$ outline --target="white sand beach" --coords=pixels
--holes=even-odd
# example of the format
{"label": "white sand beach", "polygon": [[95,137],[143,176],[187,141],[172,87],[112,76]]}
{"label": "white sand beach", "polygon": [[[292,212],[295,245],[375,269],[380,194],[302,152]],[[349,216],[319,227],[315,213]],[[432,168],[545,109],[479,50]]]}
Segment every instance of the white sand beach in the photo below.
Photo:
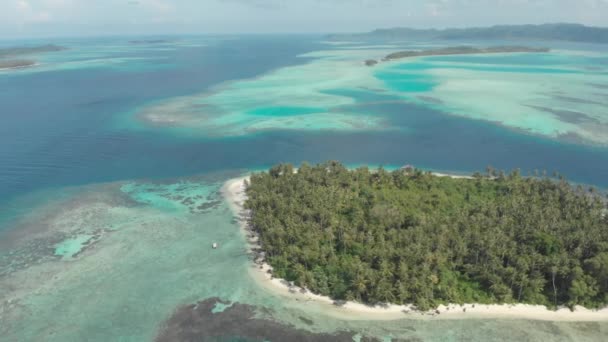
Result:
{"label": "white sand beach", "polygon": [[9,66],[11,67],[4,66],[0,66],[0,71],[4,71],[19,70],[23,69],[36,67],[40,65],[39,63],[35,63],[33,64],[18,66]]}
{"label": "white sand beach", "polygon": [[[579,306],[573,311],[565,307],[554,310],[550,310],[540,305],[516,304],[489,305],[483,304],[459,304],[441,305],[436,309],[426,312],[416,311],[412,305],[401,305],[371,306],[355,302],[346,302],[342,305],[335,305],[333,300],[328,297],[314,294],[306,290],[290,284],[284,280],[272,277],[272,267],[259,259],[252,264],[250,271],[251,278],[261,287],[279,296],[299,301],[312,302],[320,306],[324,313],[343,319],[364,320],[426,319],[454,319],[477,318],[524,319],[550,321],[608,321],[608,307],[601,310],[592,310]],[[238,219],[242,233],[246,236],[250,250],[258,247],[256,235],[247,228],[247,213],[243,207],[246,197],[244,181],[250,177],[242,177],[228,180],[221,189],[222,193],[230,208]],[[442,174],[439,176],[450,176]]]}

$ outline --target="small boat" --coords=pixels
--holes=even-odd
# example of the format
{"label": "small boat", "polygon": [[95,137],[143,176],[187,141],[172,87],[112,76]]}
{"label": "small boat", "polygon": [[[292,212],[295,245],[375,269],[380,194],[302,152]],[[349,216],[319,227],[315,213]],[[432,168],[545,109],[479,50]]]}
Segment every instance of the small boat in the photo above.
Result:
{"label": "small boat", "polygon": [[214,249],[217,249],[218,247],[218,245],[215,241],[212,245],[213,250]]}

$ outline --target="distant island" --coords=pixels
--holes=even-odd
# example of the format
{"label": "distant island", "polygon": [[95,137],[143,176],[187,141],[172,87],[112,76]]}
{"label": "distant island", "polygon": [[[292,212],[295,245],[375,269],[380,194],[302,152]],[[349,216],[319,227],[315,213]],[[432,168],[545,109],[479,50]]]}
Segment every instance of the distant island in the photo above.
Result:
{"label": "distant island", "polygon": [[28,59],[21,59],[22,56],[40,53],[53,52],[65,50],[68,48],[50,44],[45,45],[28,47],[18,47],[0,48],[0,69],[22,68],[32,66],[36,64],[35,61]]}
{"label": "distant island", "polygon": [[399,28],[381,29],[366,33],[344,34],[336,34],[328,36],[329,40],[341,41],[360,40],[375,40],[388,41],[411,40],[523,40],[549,40],[598,43],[608,43],[608,28],[600,27],[591,27],[578,24],[558,23],[554,24],[532,25],[504,25],[488,27],[468,28],[428,29]]}
{"label": "distant island", "polygon": [[550,52],[550,48],[534,48],[522,46],[502,46],[483,48],[478,48],[466,46],[460,46],[458,47],[451,47],[436,49],[417,51],[403,51],[392,53],[384,57],[385,61],[411,57],[413,57],[447,55],[478,54],[507,53],[539,53]]}
{"label": "distant island", "polygon": [[66,47],[59,46],[51,44],[47,44],[47,45],[27,47],[20,47],[0,48],[0,58],[4,58],[20,56],[31,54],[48,52],[52,52],[66,50]]}
{"label": "distant island", "polygon": [[246,222],[258,245],[257,258],[270,265],[274,276],[292,282],[317,294],[330,297],[337,301],[344,300],[370,304],[386,303],[401,304],[413,303],[417,309],[424,310],[448,303],[529,303],[555,308],[560,306],[598,308],[608,305],[608,221],[605,202],[595,190],[571,185],[564,178],[554,179],[545,176],[523,177],[517,170],[507,174],[489,168],[486,174],[477,173],[469,177],[441,177],[409,166],[391,172],[381,169],[373,171],[365,167],[349,170],[336,161],[313,166],[303,163],[297,171],[289,164],[276,165],[267,172],[253,174],[245,185],[246,196],[244,206],[248,211]]}
{"label": "distant island", "polygon": [[18,68],[27,67],[35,65],[35,62],[30,60],[1,60],[0,58],[0,69]]}
{"label": "distant island", "polygon": [[378,61],[373,59],[369,59],[364,62],[366,66],[374,66],[378,64]]}

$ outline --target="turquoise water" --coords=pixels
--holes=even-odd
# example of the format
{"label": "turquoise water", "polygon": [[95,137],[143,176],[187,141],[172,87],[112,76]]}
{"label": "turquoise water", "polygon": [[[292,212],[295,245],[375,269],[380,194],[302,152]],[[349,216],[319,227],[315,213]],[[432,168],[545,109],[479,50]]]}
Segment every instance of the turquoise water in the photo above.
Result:
{"label": "turquoise water", "polygon": [[80,235],[75,237],[67,239],[63,241],[56,245],[55,251],[55,255],[64,257],[65,258],[70,258],[75,256],[82,251],[84,247],[93,237],[92,235]]}
{"label": "turquoise water", "polygon": [[[398,72],[400,73],[382,72],[378,72],[375,76],[381,79],[392,89],[397,91],[406,93],[417,92],[427,92],[432,90],[438,83],[434,81],[427,76],[422,74],[408,73]],[[419,65],[411,65],[408,63],[398,69],[403,70],[407,70],[411,71],[426,70]],[[430,68],[430,64],[429,66],[426,68]]]}
{"label": "turquoise water", "polygon": [[294,116],[325,112],[325,110],[321,108],[307,107],[262,107],[251,111],[247,113],[251,115],[270,116]]}
{"label": "turquoise water", "polygon": [[163,44],[131,45],[128,38],[48,41],[69,47],[68,51],[38,56],[41,67],[0,73],[0,109],[4,121],[0,128],[0,341],[152,341],[172,314],[182,306],[218,296],[229,304],[215,304],[211,315],[229,314],[236,303],[251,305],[273,321],[316,334],[349,331],[352,335],[432,341],[495,340],[601,341],[608,332],[606,324],[593,323],[537,322],[525,320],[455,320],[409,319],[381,322],[338,318],[317,305],[276,296],[257,286],[248,274],[250,263],[242,235],[219,191],[227,179],[283,161],[298,163],[338,159],[350,165],[414,165],[428,169],[465,173],[486,169],[487,165],[507,169],[559,171],[576,182],[608,188],[607,76],[592,70],[604,68],[607,50],[597,46],[566,46],[552,54],[500,56],[448,56],[380,64],[370,69],[361,62],[407,46],[329,46],[321,43],[322,37],[306,36],[210,37],[168,37]]}
{"label": "turquoise water", "polygon": [[538,53],[532,58],[526,54],[517,54],[503,55],[505,54],[482,56],[442,56],[428,57],[429,60],[439,62],[452,62],[472,64],[510,65],[539,66],[550,66],[554,65],[561,66],[575,66],[580,65],[579,61],[582,60],[583,63],[589,65],[600,65],[608,63],[608,58],[604,56],[578,56],[574,58],[570,56],[565,56],[557,54],[545,53]]}
{"label": "turquoise water", "polygon": [[[460,64],[441,64],[420,62],[404,63],[398,65],[393,69],[403,71],[425,71],[432,68],[443,68],[460,69],[476,71],[497,72],[522,73],[536,73],[559,74],[582,73],[578,70],[561,69],[546,67],[529,67],[503,65],[503,63],[495,63],[487,61],[482,61],[477,65],[473,63],[478,62],[474,60]],[[429,58],[432,61],[436,63],[437,59]],[[497,64],[494,66],[488,66],[485,64]],[[448,59],[449,62],[455,62]]]}

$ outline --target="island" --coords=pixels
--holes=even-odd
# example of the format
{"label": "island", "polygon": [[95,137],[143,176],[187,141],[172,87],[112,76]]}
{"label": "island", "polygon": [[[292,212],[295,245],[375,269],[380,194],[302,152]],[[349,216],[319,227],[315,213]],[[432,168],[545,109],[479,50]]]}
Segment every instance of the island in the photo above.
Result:
{"label": "island", "polygon": [[68,48],[51,44],[46,45],[26,47],[16,47],[0,48],[0,58],[4,58],[13,57],[31,54],[40,53],[62,51]]}
{"label": "island", "polygon": [[0,58],[0,69],[4,69],[19,68],[32,66],[36,64],[34,61],[28,60],[1,60]]}
{"label": "island", "polygon": [[378,61],[373,59],[369,59],[364,62],[366,66],[372,67],[373,66],[377,65],[378,63]]}
{"label": "island", "polygon": [[36,61],[29,59],[21,59],[22,56],[34,54],[66,50],[67,48],[51,44],[46,44],[48,45],[21,47],[16,47],[0,48],[0,69],[9,69],[29,67],[36,65]]}
{"label": "island", "polygon": [[536,41],[566,41],[596,43],[608,43],[608,27],[594,27],[577,24],[565,23],[556,23],[554,24],[530,25],[500,25],[489,27],[432,29],[397,28],[379,29],[365,33],[343,34],[332,34],[326,38],[331,41],[396,41],[465,40],[487,40]]}
{"label": "island", "polygon": [[480,54],[511,53],[543,53],[550,52],[550,48],[537,48],[521,46],[500,46],[484,48],[479,48],[467,46],[459,46],[455,47],[448,47],[439,49],[435,49],[416,51],[415,50],[409,51],[401,51],[389,54],[382,59],[386,61],[412,57],[434,56],[451,55]]}
{"label": "island", "polygon": [[[398,305],[399,311],[441,309],[441,313],[472,312],[485,306],[508,311],[506,307],[492,305],[524,306],[525,312],[549,308],[560,309],[557,319],[581,313],[579,318],[608,320],[608,310],[597,310],[608,305],[608,221],[606,203],[597,190],[574,186],[561,177],[552,179],[544,175],[523,176],[517,170],[507,174],[490,168],[484,174],[478,173],[471,176],[449,176],[425,172],[409,166],[393,171],[363,167],[349,170],[338,162],[332,161],[313,166],[304,163],[296,170],[291,164],[280,164],[264,172],[252,174],[246,181],[238,180],[226,186],[230,203],[242,206],[243,221],[259,267],[272,273],[273,278],[313,293],[312,298],[326,298],[338,304],[348,301],[369,305]],[[236,200],[239,186],[244,190],[240,203]],[[566,308],[577,309],[575,313]]]}

